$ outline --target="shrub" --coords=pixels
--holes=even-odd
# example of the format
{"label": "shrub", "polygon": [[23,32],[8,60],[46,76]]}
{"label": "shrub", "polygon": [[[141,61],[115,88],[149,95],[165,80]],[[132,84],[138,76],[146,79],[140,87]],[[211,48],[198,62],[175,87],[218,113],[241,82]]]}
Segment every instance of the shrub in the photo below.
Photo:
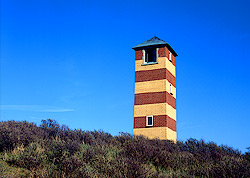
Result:
{"label": "shrub", "polygon": [[154,139],[150,140],[141,136],[133,136],[127,133],[122,133],[118,136],[113,137],[111,134],[101,131],[92,131],[72,130],[65,126],[61,126],[54,120],[49,119],[47,120],[42,120],[42,124],[38,127],[34,123],[9,121],[0,123],[0,177],[74,177],[158,177],[249,177],[250,173],[250,151],[242,155],[239,151],[227,146],[219,146],[212,142],[207,143],[203,140],[189,139],[184,142],[178,141],[176,144],[170,141]]}

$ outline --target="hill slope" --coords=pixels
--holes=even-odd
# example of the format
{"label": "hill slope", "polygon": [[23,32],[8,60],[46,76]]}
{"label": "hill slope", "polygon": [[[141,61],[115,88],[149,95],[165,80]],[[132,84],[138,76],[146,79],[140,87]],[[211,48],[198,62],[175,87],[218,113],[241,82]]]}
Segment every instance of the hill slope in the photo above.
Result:
{"label": "hill slope", "polygon": [[129,134],[123,133],[115,137],[107,133],[95,131],[86,132],[81,130],[71,130],[66,126],[60,126],[56,121],[50,120],[43,120],[41,126],[37,127],[34,123],[9,121],[0,123],[0,176],[5,177],[117,177],[115,178],[124,177],[250,177],[250,153],[242,154],[238,151],[226,146],[218,146],[212,142],[207,143],[193,139],[190,139],[185,142],[178,142],[175,144],[169,141],[153,140],[149,140],[143,137],[133,137]]}

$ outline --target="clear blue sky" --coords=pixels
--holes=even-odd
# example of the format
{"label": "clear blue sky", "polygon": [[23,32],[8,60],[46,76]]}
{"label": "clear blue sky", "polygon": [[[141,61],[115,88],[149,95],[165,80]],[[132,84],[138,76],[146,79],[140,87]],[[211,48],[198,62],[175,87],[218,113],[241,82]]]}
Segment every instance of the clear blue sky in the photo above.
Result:
{"label": "clear blue sky", "polygon": [[39,124],[41,120],[49,118],[57,120],[61,124],[68,125],[71,129],[78,128],[85,130],[101,129],[114,135],[120,132],[127,132],[132,134],[133,124],[134,78],[134,68],[135,52],[130,48],[151,38],[155,35],[169,43],[179,55],[176,59],[177,75],[177,124],[178,140],[184,141],[190,137],[207,141],[213,141],[220,145],[228,145],[245,152],[246,147],[250,147],[250,46],[250,0],[226,1],[202,1],[198,0],[190,1],[183,0],[173,1],[160,0],[150,1],[126,1],[116,0],[110,1],[70,0],[1,0],[1,114],[1,120],[25,120]]}

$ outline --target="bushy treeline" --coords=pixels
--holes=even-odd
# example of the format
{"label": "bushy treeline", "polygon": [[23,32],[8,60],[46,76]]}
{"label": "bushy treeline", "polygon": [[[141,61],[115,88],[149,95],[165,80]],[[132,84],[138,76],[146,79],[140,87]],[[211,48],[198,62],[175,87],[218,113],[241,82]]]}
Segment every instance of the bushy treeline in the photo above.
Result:
{"label": "bushy treeline", "polygon": [[50,120],[43,120],[39,127],[33,123],[9,121],[0,123],[0,177],[68,177],[72,178],[77,177],[110,177],[121,178],[126,177],[130,178],[137,177],[250,177],[250,152],[243,154],[232,148],[225,146],[218,146],[212,142],[207,143],[193,139],[190,139],[185,142],[178,142],[175,144],[169,141],[153,140],[149,140],[141,136],[133,137],[130,134],[122,133],[118,136],[113,136],[108,133],[100,131],[92,131],[72,130],[65,126],[60,126],[56,121]]}

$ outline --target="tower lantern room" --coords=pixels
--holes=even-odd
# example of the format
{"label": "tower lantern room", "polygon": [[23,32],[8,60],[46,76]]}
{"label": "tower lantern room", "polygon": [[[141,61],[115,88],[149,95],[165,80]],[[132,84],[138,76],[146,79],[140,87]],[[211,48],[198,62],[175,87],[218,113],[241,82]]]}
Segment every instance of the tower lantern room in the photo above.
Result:
{"label": "tower lantern room", "polygon": [[135,89],[134,112],[134,124],[133,135],[142,135],[151,139],[156,138],[164,140],[171,140],[176,142],[177,137],[176,128],[176,91],[175,68],[175,58],[177,54],[172,48],[169,44],[155,36],[154,37],[132,48],[135,50]]}

